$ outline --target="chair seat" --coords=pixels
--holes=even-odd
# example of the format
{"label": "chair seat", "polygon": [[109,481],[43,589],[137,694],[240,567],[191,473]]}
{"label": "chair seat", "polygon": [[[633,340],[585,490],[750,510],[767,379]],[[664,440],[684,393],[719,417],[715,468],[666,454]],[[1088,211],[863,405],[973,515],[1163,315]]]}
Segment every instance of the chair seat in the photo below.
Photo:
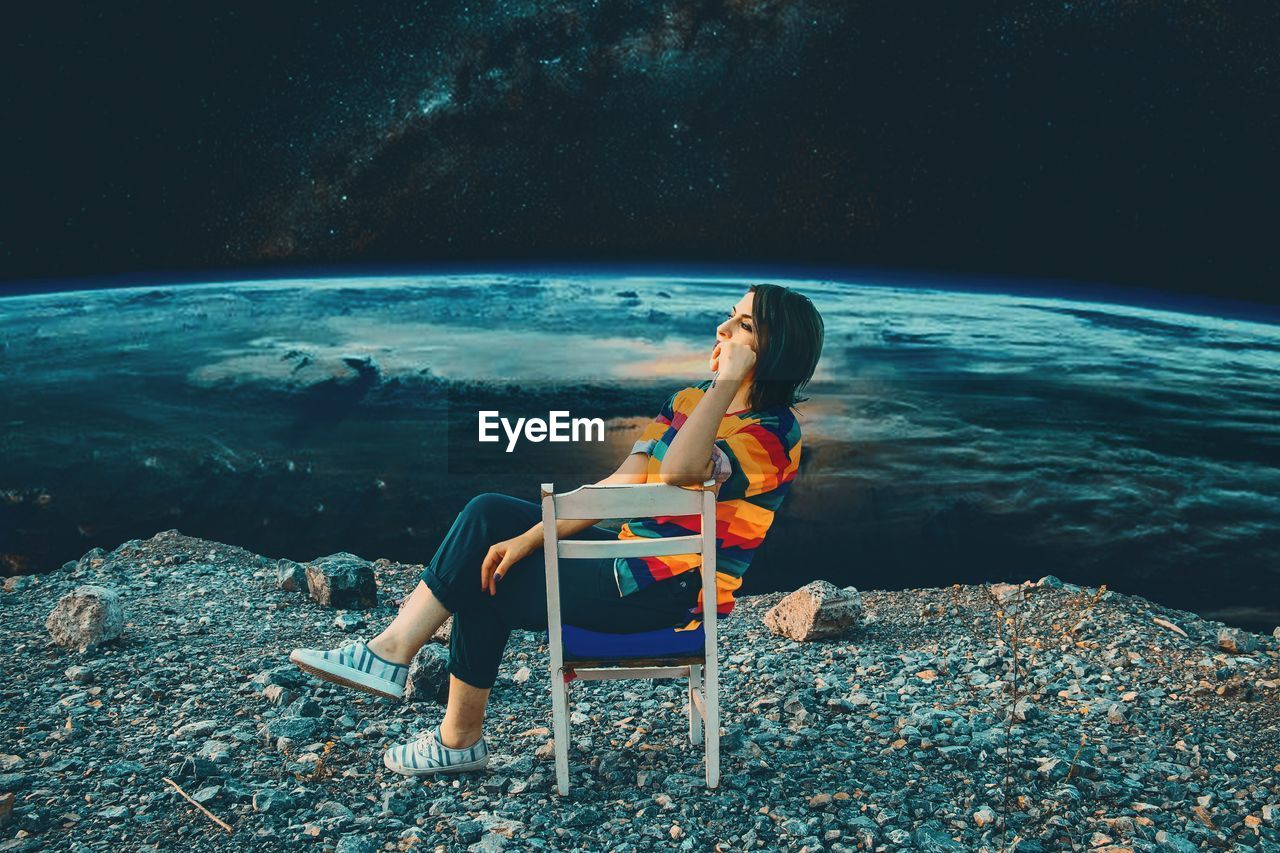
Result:
{"label": "chair seat", "polygon": [[704,651],[706,639],[703,627],[688,631],[678,631],[672,627],[653,631],[623,634],[599,632],[565,624],[562,628],[565,659],[605,659],[651,658],[675,655],[690,655]]}

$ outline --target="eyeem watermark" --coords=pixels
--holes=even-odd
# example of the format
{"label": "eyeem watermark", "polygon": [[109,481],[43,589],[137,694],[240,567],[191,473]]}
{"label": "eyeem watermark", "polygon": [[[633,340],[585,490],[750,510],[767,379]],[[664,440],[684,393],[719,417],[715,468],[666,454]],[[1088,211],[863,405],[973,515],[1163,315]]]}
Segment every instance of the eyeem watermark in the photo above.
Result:
{"label": "eyeem watermark", "polygon": [[[546,440],[553,442],[604,441],[604,421],[600,418],[569,418],[569,412],[564,410],[549,411],[549,421],[538,418],[518,418],[513,424],[496,410],[483,410],[478,412],[479,420],[479,442],[499,442],[502,438],[495,433],[499,427],[505,432],[508,440],[506,452],[511,453],[522,434],[525,439],[536,443]],[[580,430],[586,437],[580,439]],[[591,438],[593,431],[597,437]]]}

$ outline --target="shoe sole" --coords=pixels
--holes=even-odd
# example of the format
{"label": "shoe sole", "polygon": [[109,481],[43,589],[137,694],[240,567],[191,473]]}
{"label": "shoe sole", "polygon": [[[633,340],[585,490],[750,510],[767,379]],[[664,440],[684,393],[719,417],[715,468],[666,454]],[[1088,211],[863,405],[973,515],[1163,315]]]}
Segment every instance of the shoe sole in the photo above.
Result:
{"label": "shoe sole", "polygon": [[384,752],[383,757],[384,766],[388,769],[401,775],[412,776],[437,775],[458,773],[482,769],[486,766],[490,755],[486,754],[483,758],[464,764],[441,767],[416,769],[411,767],[405,767],[393,766],[390,762],[390,752]]}
{"label": "shoe sole", "polygon": [[[379,689],[373,685],[362,683],[332,671],[324,669],[298,657],[296,651],[290,654],[289,660],[301,669],[323,680],[383,698],[398,701],[403,698],[403,694],[395,694]],[[351,670],[358,675],[364,675],[355,670]]]}

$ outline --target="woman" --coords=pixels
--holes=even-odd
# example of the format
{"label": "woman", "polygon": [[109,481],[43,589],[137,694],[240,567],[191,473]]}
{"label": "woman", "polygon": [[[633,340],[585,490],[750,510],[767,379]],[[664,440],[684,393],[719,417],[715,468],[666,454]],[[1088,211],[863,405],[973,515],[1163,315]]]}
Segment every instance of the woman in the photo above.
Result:
{"label": "woman", "polygon": [[[733,607],[733,594],[797,472],[801,450],[799,425],[790,407],[806,399],[796,395],[812,377],[822,348],[823,320],[807,297],[779,285],[753,285],[720,325],[710,359],[713,378],[672,395],[618,470],[600,484],[663,482],[687,487],[715,479],[717,499],[717,614],[726,616]],[[547,616],[541,506],[494,492],[473,498],[458,516],[414,590],[388,627],[368,642],[357,640],[334,650],[294,649],[289,660],[323,679],[396,700],[402,697],[410,660],[452,613],[449,700],[443,720],[434,730],[385,750],[384,765],[406,776],[481,769],[488,761],[488,746],[481,733],[485,709],[511,629],[546,630]],[[696,629],[703,608],[698,555],[565,561],[562,565],[562,621],[597,632],[630,633],[670,628]],[[587,519],[558,521],[558,536],[603,539],[681,535],[697,530],[698,516],[633,519],[617,535]]]}

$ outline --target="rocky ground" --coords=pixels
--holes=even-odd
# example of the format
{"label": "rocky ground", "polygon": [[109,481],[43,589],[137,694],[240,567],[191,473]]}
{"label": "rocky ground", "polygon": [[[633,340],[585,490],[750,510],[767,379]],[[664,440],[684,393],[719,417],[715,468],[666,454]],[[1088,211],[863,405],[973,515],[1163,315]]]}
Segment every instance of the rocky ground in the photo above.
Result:
{"label": "rocky ground", "polygon": [[[705,791],[700,751],[687,743],[684,694],[678,682],[574,682],[570,797],[555,793],[543,636],[516,631],[490,709],[487,737],[495,756],[485,772],[425,781],[395,776],[380,763],[383,748],[437,722],[443,709],[422,690],[419,701],[390,702],[322,683],[286,663],[294,646],[331,647],[389,621],[422,567],[377,561],[378,606],[342,614],[278,585],[276,560],[170,531],[105,553],[97,550],[43,578],[10,579],[0,597],[6,675],[0,691],[0,850],[170,849],[267,850],[309,845],[343,851],[529,848],[581,849],[1036,850],[1280,850],[1280,639],[1236,630],[1132,596],[1045,579],[1037,583],[862,592],[863,623],[844,638],[802,643],[774,635],[761,620],[782,594],[744,598],[721,628],[724,727],[721,788]],[[125,616],[119,638],[79,651],[54,644],[46,620],[62,595],[86,583],[115,589]]]}

